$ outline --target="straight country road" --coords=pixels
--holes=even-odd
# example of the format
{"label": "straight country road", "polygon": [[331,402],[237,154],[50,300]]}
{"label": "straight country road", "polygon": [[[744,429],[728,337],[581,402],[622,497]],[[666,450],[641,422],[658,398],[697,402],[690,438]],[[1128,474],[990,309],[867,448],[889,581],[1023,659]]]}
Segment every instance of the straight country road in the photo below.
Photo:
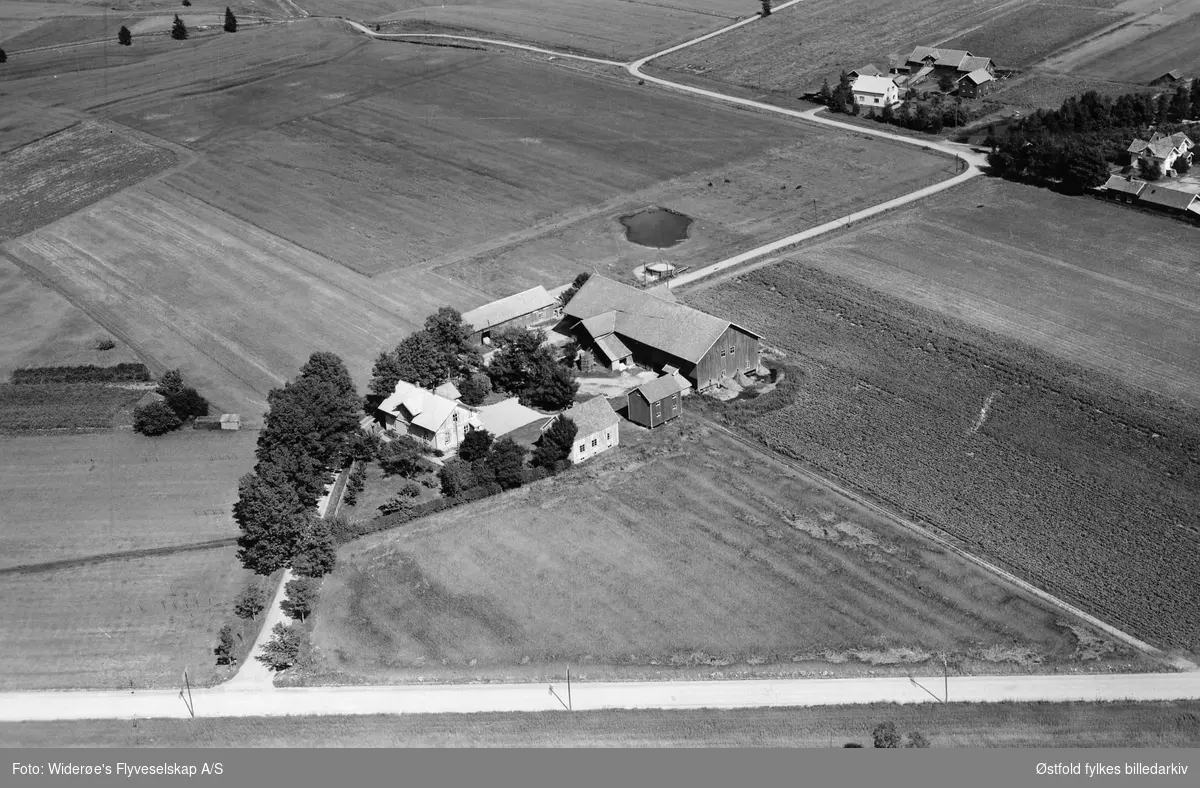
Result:
{"label": "straight country road", "polygon": [[[1200,699],[1200,672],[1181,674],[1132,674],[951,677],[818,679],[677,681],[625,683],[572,682],[570,697],[574,711],[609,709],[717,709],[816,706],[889,702],[906,704],[939,702],[947,691],[951,702],[1051,701],[1150,701]],[[566,686],[537,683],[321,687],[262,690],[227,687],[192,691],[190,705],[197,717],[249,717],[554,711],[564,709]],[[183,718],[191,716],[184,692],[168,691],[129,691],[0,693],[0,722],[92,719]]]}

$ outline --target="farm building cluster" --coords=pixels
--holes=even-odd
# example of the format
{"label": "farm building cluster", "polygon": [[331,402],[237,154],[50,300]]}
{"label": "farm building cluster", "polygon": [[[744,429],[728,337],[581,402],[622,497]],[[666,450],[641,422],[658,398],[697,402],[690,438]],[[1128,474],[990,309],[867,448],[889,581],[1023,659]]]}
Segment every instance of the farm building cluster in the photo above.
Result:
{"label": "farm building cluster", "polygon": [[854,103],[864,109],[899,106],[903,95],[928,79],[940,83],[947,78],[952,86],[951,92],[965,98],[976,98],[989,92],[995,84],[997,70],[995,63],[988,57],[975,56],[970,51],[917,46],[902,63],[892,63],[886,73],[871,63],[849,72]]}
{"label": "farm building cluster", "polygon": [[[1105,196],[1118,201],[1166,211],[1200,221],[1200,194],[1181,187],[1177,182],[1151,181],[1137,178],[1130,175],[1112,175],[1101,188]],[[1137,168],[1143,172],[1156,171],[1163,178],[1170,178],[1189,169],[1193,159],[1194,142],[1183,132],[1166,135],[1155,132],[1148,140],[1134,139],[1127,149],[1130,155],[1131,168]]]}
{"label": "farm building cluster", "polygon": [[[666,291],[635,288],[594,274],[565,303],[540,286],[465,312],[462,321],[471,327],[473,341],[488,347],[509,328],[548,329],[557,344],[577,343],[573,361],[578,370],[618,372],[640,367],[656,374],[627,391],[626,419],[650,430],[682,416],[685,394],[750,383],[748,376],[765,374],[761,361],[760,335],[738,325],[676,302]],[[446,456],[454,453],[470,431],[483,428],[495,436],[520,436],[531,444],[559,417],[570,418],[579,429],[571,460],[578,463],[619,445],[620,417],[606,396],[598,395],[577,403],[560,414],[543,413],[521,404],[516,396],[480,406],[465,405],[453,383],[446,382],[431,391],[401,380],[390,394],[379,403],[374,421],[385,435],[406,435]]]}

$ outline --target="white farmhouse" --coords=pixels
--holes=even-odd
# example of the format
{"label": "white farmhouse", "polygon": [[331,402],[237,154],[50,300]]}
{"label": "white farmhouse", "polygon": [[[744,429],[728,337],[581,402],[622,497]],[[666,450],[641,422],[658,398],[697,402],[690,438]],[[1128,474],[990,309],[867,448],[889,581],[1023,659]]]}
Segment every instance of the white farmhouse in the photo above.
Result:
{"label": "white farmhouse", "polygon": [[394,392],[381,402],[378,409],[382,415],[385,430],[400,435],[407,435],[433,448],[443,452],[456,451],[466,433],[482,426],[475,412],[458,402],[404,381],[399,381],[396,385]]}
{"label": "white farmhouse", "polygon": [[889,106],[893,107],[899,103],[899,94],[897,86],[893,80],[887,77],[865,74],[857,77],[852,84],[851,89],[854,99],[854,104],[862,110],[873,108],[882,109]]}

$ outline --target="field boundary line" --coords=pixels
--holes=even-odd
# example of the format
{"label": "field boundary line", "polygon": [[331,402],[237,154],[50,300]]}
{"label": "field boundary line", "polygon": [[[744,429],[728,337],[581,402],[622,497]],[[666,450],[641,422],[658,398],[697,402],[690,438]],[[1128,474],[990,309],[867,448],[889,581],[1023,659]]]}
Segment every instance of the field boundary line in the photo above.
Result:
{"label": "field boundary line", "polygon": [[[432,38],[468,41],[483,44],[507,47],[556,57],[619,67],[626,67],[625,62],[568,53],[520,43],[486,38],[436,33],[384,33],[374,31],[358,22],[343,18],[342,21],[359,31],[373,38],[387,40],[402,40],[408,38]],[[799,2],[802,0],[791,0],[791,2]]]}
{"label": "field boundary line", "polygon": [[1069,614],[1074,616],[1146,654],[1161,659],[1169,657],[1165,652],[1086,612],[1066,601],[955,544],[953,535],[936,525],[923,526],[894,511],[890,508],[832,479],[822,472],[809,468],[806,464],[784,455],[763,443],[744,436],[702,415],[696,414],[701,421],[748,447],[767,452],[774,458],[811,481],[826,485],[838,493],[902,526],[909,531],[929,539],[939,546]]}
{"label": "field boundary line", "polygon": [[8,567],[0,567],[0,576],[38,574],[116,561],[130,560],[147,557],[168,556],[183,553],[222,548],[237,544],[237,537],[224,538],[188,544],[98,554],[72,559],[65,559],[33,564],[24,564]]}

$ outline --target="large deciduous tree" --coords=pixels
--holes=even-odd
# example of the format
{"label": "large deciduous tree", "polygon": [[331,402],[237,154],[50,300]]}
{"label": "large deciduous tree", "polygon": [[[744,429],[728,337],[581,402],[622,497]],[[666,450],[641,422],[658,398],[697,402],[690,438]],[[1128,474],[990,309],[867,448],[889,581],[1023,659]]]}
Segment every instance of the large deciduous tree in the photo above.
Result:
{"label": "large deciduous tree", "polygon": [[555,472],[568,463],[578,430],[577,426],[573,420],[561,415],[544,431],[531,456],[531,464],[536,467],[542,467],[551,472]]}
{"label": "large deciduous tree", "polygon": [[304,525],[302,513],[304,509],[301,499],[293,487],[291,477],[271,463],[259,463],[255,471],[243,476],[239,483],[239,497],[233,508],[233,515],[241,531],[238,541],[239,557],[246,568],[260,575],[269,575],[289,565],[296,550],[296,541]]}
{"label": "large deciduous tree", "polygon": [[546,336],[542,330],[509,329],[500,335],[500,346],[487,370],[494,386],[517,396],[524,405],[557,411],[570,405],[578,389],[572,370],[557,361],[552,350],[544,346]]}
{"label": "large deciduous tree", "polygon": [[485,429],[475,429],[468,432],[464,437],[458,449],[458,456],[465,461],[472,462],[484,458],[487,454],[494,440],[493,434]]}
{"label": "large deciduous tree", "polygon": [[133,411],[133,427],[136,432],[149,436],[158,436],[174,430],[181,426],[182,421],[172,408],[166,402],[153,402],[137,408]]}
{"label": "large deciduous tree", "polygon": [[509,489],[521,486],[524,479],[524,461],[526,449],[515,442],[512,438],[504,437],[494,443],[487,456],[487,462],[494,473],[496,482],[503,489]]}

